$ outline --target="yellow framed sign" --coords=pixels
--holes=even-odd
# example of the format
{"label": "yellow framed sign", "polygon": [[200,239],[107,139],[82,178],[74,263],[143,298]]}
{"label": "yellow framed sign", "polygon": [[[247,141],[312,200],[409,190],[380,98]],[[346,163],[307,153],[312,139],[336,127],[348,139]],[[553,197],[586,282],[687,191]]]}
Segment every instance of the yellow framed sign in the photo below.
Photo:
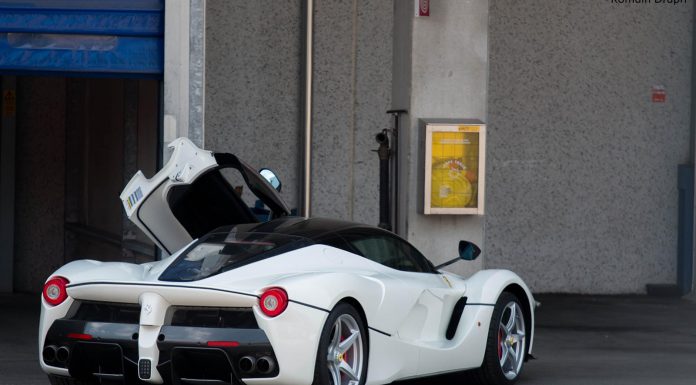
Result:
{"label": "yellow framed sign", "polygon": [[427,123],[425,127],[425,175],[424,198],[424,214],[438,214],[483,215],[484,211],[485,161],[485,124],[453,124]]}

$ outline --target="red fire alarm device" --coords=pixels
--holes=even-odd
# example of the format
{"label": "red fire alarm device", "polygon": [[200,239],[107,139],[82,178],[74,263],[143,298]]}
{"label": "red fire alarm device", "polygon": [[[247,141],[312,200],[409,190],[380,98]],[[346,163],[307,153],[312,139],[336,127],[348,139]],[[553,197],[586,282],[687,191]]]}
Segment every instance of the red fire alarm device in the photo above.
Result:
{"label": "red fire alarm device", "polygon": [[426,17],[430,15],[430,0],[415,0],[415,16],[418,17]]}
{"label": "red fire alarm device", "polygon": [[652,96],[651,98],[653,103],[665,103],[666,101],[666,91],[664,87],[662,86],[653,86],[652,89]]}

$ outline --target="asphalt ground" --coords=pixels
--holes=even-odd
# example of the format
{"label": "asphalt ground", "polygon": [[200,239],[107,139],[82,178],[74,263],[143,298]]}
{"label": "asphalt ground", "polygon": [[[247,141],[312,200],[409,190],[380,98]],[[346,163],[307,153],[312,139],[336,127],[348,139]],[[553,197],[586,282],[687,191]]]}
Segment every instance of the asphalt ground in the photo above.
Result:
{"label": "asphalt ground", "polygon": [[[537,329],[533,352],[537,359],[528,362],[518,383],[522,385],[661,385],[696,385],[696,301],[637,296],[618,297],[570,296],[544,296],[536,298],[543,303],[537,314]],[[48,381],[38,366],[37,331],[38,327],[39,299],[38,295],[0,295],[0,385],[47,385]],[[459,375],[455,374],[416,381],[402,382],[398,385],[438,385],[463,384]]]}

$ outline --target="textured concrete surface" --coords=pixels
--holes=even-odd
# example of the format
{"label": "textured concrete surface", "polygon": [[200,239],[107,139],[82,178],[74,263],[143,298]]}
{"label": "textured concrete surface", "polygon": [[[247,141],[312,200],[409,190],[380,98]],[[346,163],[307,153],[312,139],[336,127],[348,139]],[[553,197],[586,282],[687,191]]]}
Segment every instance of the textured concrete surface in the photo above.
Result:
{"label": "textured concrete surface", "polygon": [[301,0],[276,1],[208,0],[206,4],[206,66],[205,113],[206,119],[205,146],[215,151],[235,153],[255,168],[269,167],[279,175],[283,183],[283,196],[292,207],[297,207],[297,194],[300,182],[299,159],[301,150],[299,146],[301,63],[300,43],[301,39]]}
{"label": "textured concrete surface", "polygon": [[0,384],[7,385],[48,385],[49,383],[45,374],[41,371],[38,360],[38,334],[40,307],[40,298],[38,294],[32,295],[18,294],[14,295],[0,294],[0,304],[3,315],[0,319],[0,332],[2,336],[0,340]]}
{"label": "textured concrete surface", "polygon": [[205,121],[204,117],[205,111],[205,71],[206,63],[205,59],[206,5],[206,0],[190,0],[189,16],[190,14],[189,36],[189,109],[188,136],[193,142],[201,145],[205,143],[204,139],[205,130],[204,125]]}
{"label": "textured concrete surface", "polygon": [[[537,360],[528,361],[518,385],[655,385],[690,385],[696,376],[693,360],[696,355],[696,331],[692,325],[696,315],[696,303],[682,300],[668,300],[644,297],[539,296],[542,306],[537,313],[537,328],[534,350]],[[0,317],[0,385],[21,385],[49,384],[38,365],[36,344],[39,308],[39,296],[0,295],[0,306],[8,316]],[[403,385],[443,385],[461,383],[457,375],[399,383]]]}
{"label": "textured concrete surface", "polygon": [[383,129],[391,127],[391,119],[385,112],[392,107],[391,103],[393,22],[394,17],[393,12],[394,7],[391,1],[372,0],[368,1],[357,1],[356,29],[355,98],[354,146],[353,165],[352,220],[375,225],[379,223],[379,162],[377,154],[371,150],[379,148],[373,137]]}
{"label": "textured concrete surface", "polygon": [[[302,104],[301,79],[303,60],[300,43],[304,37],[301,24],[303,1],[263,1],[259,2],[208,0],[206,17],[206,148],[237,153],[255,167],[269,166],[278,173],[284,183],[282,195],[293,208],[297,207],[300,176]],[[315,5],[314,106],[312,215],[338,218],[378,224],[378,157],[370,150],[378,148],[373,136],[391,123],[386,112],[390,107],[391,85],[393,3],[384,1],[340,1],[316,0]]]}
{"label": "textured concrete surface", "polygon": [[313,215],[346,219],[372,224],[378,224],[378,198],[379,166],[377,154],[371,151],[378,147],[373,137],[376,133],[389,126],[390,122],[386,110],[390,109],[391,91],[393,3],[384,1],[335,1],[317,0],[315,4],[314,122],[313,187]]}
{"label": "textured concrete surface", "polygon": [[[486,100],[488,55],[487,51],[488,1],[443,0],[431,3],[431,16],[413,19],[412,44],[412,60],[410,122],[409,182],[407,191],[401,192],[408,194],[408,239],[436,264],[456,257],[458,241],[464,239],[474,242],[483,248],[483,220],[480,216],[422,215],[423,202],[422,187],[424,180],[422,176],[424,141],[418,119],[429,118],[457,118],[486,120]],[[458,263],[448,268],[457,273],[467,275],[481,268],[483,262],[489,253],[484,247],[482,256],[474,263]],[[487,202],[486,206],[494,205],[496,202]]]}
{"label": "textured concrete surface", "polygon": [[64,246],[65,158],[65,79],[59,78],[21,77],[17,79],[17,112],[15,238],[14,291],[39,292],[48,272],[52,271],[64,263]]}
{"label": "textured concrete surface", "polygon": [[[674,283],[677,245],[677,165],[688,161],[692,14],[692,1],[676,5],[640,4],[612,4],[608,1],[589,2],[524,2],[508,0],[490,0],[490,59],[487,197],[487,212],[485,220],[486,267],[507,267],[519,273],[536,292],[642,293],[647,283]],[[657,84],[666,87],[667,103],[651,104],[651,88]]]}
{"label": "textured concrete surface", "polygon": [[354,37],[354,1],[330,1],[316,0],[315,4],[314,47],[314,106],[312,170],[312,216],[346,219],[352,218],[352,202],[350,198],[353,190],[353,163],[355,134],[354,129],[354,94],[355,90],[354,75],[355,62]]}

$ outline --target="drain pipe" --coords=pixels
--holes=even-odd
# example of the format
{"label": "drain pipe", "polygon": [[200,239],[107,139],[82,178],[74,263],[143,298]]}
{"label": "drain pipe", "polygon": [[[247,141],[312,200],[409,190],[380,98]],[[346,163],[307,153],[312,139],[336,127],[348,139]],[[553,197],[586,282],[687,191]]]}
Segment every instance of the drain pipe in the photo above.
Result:
{"label": "drain pipe", "polygon": [[391,167],[390,174],[391,174],[390,203],[391,216],[390,220],[392,225],[392,231],[398,233],[399,214],[400,210],[399,199],[399,146],[400,124],[400,118],[402,114],[406,114],[409,112],[404,109],[393,109],[387,111],[387,114],[391,115],[393,121],[391,151]]}
{"label": "drain pipe", "polygon": [[304,157],[303,162],[303,175],[301,211],[301,215],[308,218],[311,212],[311,187],[312,165],[312,107],[313,85],[313,0],[306,0],[306,14],[305,27],[306,31],[305,42],[305,78],[304,91],[305,95],[304,106],[304,132],[303,153]]}
{"label": "drain pipe", "polygon": [[377,152],[380,164],[379,179],[379,227],[390,231],[392,230],[390,208],[391,208],[390,195],[391,190],[390,181],[390,163],[391,153],[389,141],[389,135],[388,130],[384,129],[381,133],[377,134],[375,138],[379,146]]}

